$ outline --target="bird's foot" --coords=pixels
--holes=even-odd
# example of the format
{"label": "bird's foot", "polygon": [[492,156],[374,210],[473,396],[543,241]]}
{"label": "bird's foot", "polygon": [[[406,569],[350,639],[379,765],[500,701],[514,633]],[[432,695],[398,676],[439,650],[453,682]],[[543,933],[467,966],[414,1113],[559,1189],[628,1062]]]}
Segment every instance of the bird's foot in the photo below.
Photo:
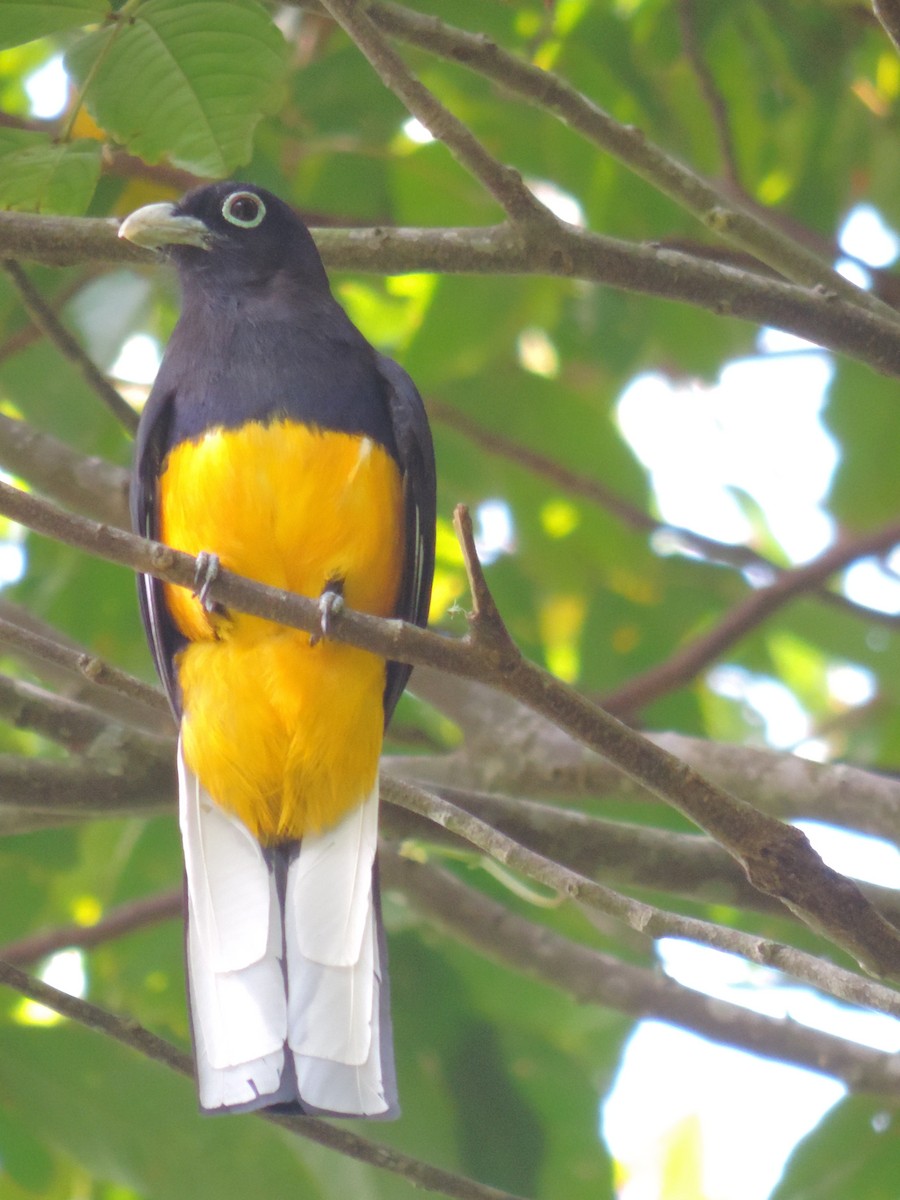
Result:
{"label": "bird's foot", "polygon": [[196,556],[196,565],[194,579],[194,593],[204,610],[209,614],[217,610],[219,606],[209,598],[209,591],[220,572],[220,561],[218,555],[210,552],[202,551]]}
{"label": "bird's foot", "polygon": [[313,646],[329,635],[333,619],[340,614],[344,607],[343,586],[341,581],[331,581],[320,595],[318,604],[320,616],[320,631],[310,635],[310,645]]}

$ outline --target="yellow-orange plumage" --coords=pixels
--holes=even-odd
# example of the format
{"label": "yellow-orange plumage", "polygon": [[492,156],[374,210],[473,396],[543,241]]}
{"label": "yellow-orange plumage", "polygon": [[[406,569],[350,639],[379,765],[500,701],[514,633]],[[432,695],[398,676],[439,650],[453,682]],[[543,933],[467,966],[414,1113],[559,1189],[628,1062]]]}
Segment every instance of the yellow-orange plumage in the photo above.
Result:
{"label": "yellow-orange plumage", "polygon": [[[182,737],[187,763],[218,803],[236,814],[263,843],[296,837],[328,827],[365,798],[374,783],[383,734],[384,661],[370,653],[325,640],[311,646],[309,636],[239,612],[223,617],[208,613],[188,590],[169,586],[165,597],[177,627],[191,642],[176,660],[184,710]],[[317,598],[329,582],[341,579],[347,606],[381,616],[393,613],[403,567],[401,478],[393,458],[370,438],[320,430],[282,420],[207,431],[200,439],[180,444],[167,455],[159,485],[160,536],[167,544],[190,553],[215,552],[223,567],[273,586]]]}

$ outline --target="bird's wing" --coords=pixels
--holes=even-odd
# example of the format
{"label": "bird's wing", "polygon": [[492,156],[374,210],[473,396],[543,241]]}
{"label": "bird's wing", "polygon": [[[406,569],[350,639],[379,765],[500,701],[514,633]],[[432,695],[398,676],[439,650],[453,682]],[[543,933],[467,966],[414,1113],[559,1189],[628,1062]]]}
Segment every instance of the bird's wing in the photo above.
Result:
{"label": "bird's wing", "polygon": [[[155,539],[159,536],[157,493],[158,481],[167,449],[173,401],[172,392],[153,390],[145,408],[137,439],[130,497],[132,524],[135,531],[145,537]],[[163,584],[151,575],[138,575],[138,593],[141,616],[156,667],[176,716],[180,715],[180,694],[174,663],[174,655],[184,644],[184,640],[175,626],[164,599]]]}
{"label": "bird's wing", "polygon": [[[385,356],[379,355],[377,361],[379,372],[385,382],[390,415],[403,482],[405,543],[405,562],[395,616],[424,627],[427,623],[434,566],[436,499],[436,478],[432,439],[422,399],[412,380],[398,364]],[[385,720],[387,724],[410,675],[411,667],[405,663],[389,662],[384,697]]]}

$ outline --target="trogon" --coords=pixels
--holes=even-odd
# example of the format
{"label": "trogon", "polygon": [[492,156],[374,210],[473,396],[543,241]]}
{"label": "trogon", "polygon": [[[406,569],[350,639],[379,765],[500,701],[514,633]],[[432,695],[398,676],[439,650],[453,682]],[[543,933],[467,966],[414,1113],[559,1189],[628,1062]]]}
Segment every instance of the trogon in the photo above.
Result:
{"label": "trogon", "polygon": [[398,1111],[377,868],[378,764],[385,726],[409,677],[409,667],[328,639],[328,620],[340,605],[379,616],[426,624],[434,560],[435,472],[431,438],[422,400],[406,372],[367,343],[334,298],[311,234],[289,206],[261,187],[232,182],[200,187],[175,204],[151,204],[126,217],[119,234],[139,245],[163,250],[178,268],[183,306],[139,425],[131,500],[135,531],[201,558],[207,584],[218,566],[320,601],[323,632],[314,636],[212,603],[202,579],[194,591],[142,577],[139,599],[149,644],[178,721],[179,812],[186,873],[188,997],[202,1109],[213,1111],[280,1106],[296,1112],[344,1116],[393,1116]]}

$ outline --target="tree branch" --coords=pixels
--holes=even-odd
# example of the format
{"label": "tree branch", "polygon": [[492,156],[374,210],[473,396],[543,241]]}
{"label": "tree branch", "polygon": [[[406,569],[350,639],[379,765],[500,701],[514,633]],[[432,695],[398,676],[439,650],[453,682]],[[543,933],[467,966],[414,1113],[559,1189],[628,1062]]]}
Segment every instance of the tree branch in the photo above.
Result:
{"label": "tree branch", "polygon": [[163,921],[180,918],[182,914],[182,888],[177,888],[131,901],[112,909],[92,926],[72,925],[57,927],[29,935],[0,947],[0,961],[17,966],[25,966],[64,949],[74,947],[87,950]]}
{"label": "tree branch", "polygon": [[900,53],[900,4],[895,0],[873,0],[873,8],[877,18],[892,42],[896,50]]}
{"label": "tree branch", "polygon": [[[428,410],[430,419],[451,428],[483,450],[514,464],[571,494],[595,504],[630,529],[676,542],[679,549],[690,550],[708,562],[719,563],[735,568],[760,567],[775,574],[785,569],[749,546],[718,541],[687,528],[660,521],[616,492],[602,481],[575,471],[547,456],[494,430],[489,430],[455,408],[429,395]],[[900,616],[874,610],[824,588],[816,588],[815,595],[823,602],[869,622],[875,621],[900,631]]]}
{"label": "tree branch", "polygon": [[693,0],[678,0],[677,9],[684,53],[695,75],[715,130],[725,177],[734,188],[743,192],[734,144],[725,102],[709,66],[703,56],[696,32],[696,12]]}
{"label": "tree branch", "polygon": [[0,716],[15,727],[31,730],[74,752],[87,752],[98,739],[103,739],[103,754],[109,754],[115,740],[120,755],[136,755],[139,760],[153,755],[160,739],[136,730],[127,731],[87,704],[60,696],[23,680],[17,680],[0,674]]}
{"label": "tree branch", "polygon": [[[337,616],[331,636],[391,660],[426,664],[487,683],[517,698],[617,765],[718,840],[741,863],[755,886],[783,900],[807,925],[831,938],[874,974],[900,977],[900,935],[867,901],[856,885],[825,865],[799,830],[786,826],[718,788],[519,654],[504,630],[475,630],[467,639],[448,639],[406,623],[345,611]],[[171,548],[76,517],[8,485],[0,483],[0,512],[39,532],[180,586],[193,588],[197,560]],[[312,633],[319,629],[320,616],[317,601],[266,587],[223,570],[209,589],[211,599],[227,606]]]}
{"label": "tree branch", "polygon": [[799,595],[816,590],[837,572],[859,558],[886,553],[900,541],[900,522],[892,522],[880,529],[858,538],[845,538],[837,542],[808,564],[781,572],[773,582],[752,592],[725,614],[715,626],[682,647],[667,660],[634,677],[601,699],[602,707],[623,719],[629,719],[642,707],[685,685],[729,648]]}
{"label": "tree branch", "polygon": [[[317,1118],[284,1116],[263,1110],[253,1116],[285,1128],[301,1137],[327,1147],[356,1160],[403,1177],[412,1184],[457,1200],[521,1200],[521,1198],[411,1157],[384,1145],[363,1138],[346,1129]],[[82,1025],[105,1035],[182,1076],[194,1078],[193,1065],[190,1056],[130,1019],[121,1018],[97,1006],[67,994],[29,975],[10,963],[0,962],[0,983]]]}
{"label": "tree branch", "polygon": [[3,269],[16,289],[25,308],[33,322],[56,348],[79,372],[89,387],[111,413],[131,435],[137,430],[138,415],[99,370],[74,337],[65,327],[16,261],[8,259],[3,262]]}
{"label": "tree branch", "polygon": [[43,494],[65,506],[99,521],[122,525],[128,525],[128,471],[96,456],[86,457],[52,435],[37,430],[25,421],[0,413],[0,468],[25,479]]}
{"label": "tree branch", "polygon": [[162,692],[88,652],[31,631],[5,618],[0,607],[0,646],[23,658],[40,672],[41,666],[48,664],[62,669],[62,676],[82,681],[84,687],[76,698],[94,707],[99,694],[110,691],[115,696],[101,709],[109,716],[111,707],[119,719],[156,733],[172,732],[171,711]]}
{"label": "tree branch", "polygon": [[[440,757],[403,756],[403,774],[432,787],[511,792],[533,798],[593,795],[614,800],[617,805],[635,802],[645,805],[655,794],[608,761],[591,753],[564,730],[509,695],[500,696],[486,685],[419,666],[412,678],[413,690],[462,727],[466,738],[462,747]],[[894,841],[900,821],[900,778],[841,763],[816,763],[782,751],[720,743],[675,733],[650,733],[645,738],[684,762],[726,790],[742,797],[756,808],[786,820],[809,819],[822,821]]]}
{"label": "tree branch", "polygon": [[67,698],[81,701],[115,720],[154,734],[169,734],[172,729],[171,713],[164,697],[159,690],[109,664],[24,608],[0,597],[0,647],[25,664],[35,674],[57,687]]}
{"label": "tree branch", "polygon": [[175,784],[174,754],[162,739],[155,756],[141,760],[133,754],[126,758],[111,737],[94,758],[61,761],[0,754],[0,817],[26,816],[40,824],[57,824],[97,817],[146,815],[171,810]]}
{"label": "tree branch", "polygon": [[526,221],[539,225],[555,222],[555,218],[532,194],[524,184],[519,173],[499,163],[460,120],[448,111],[426,87],[413,76],[399,56],[385,40],[358,0],[322,0],[323,6],[344,29],[368,60],[385,84],[435,137],[443,142],[456,160],[481,183],[514,222]]}
{"label": "tree branch", "polygon": [[900,1017],[900,993],[789,946],[713,923],[669,912],[625,896],[524,847],[476,817],[442,799],[392,779],[385,792],[386,798],[461,836],[493,858],[564,896],[626,923],[632,929],[651,938],[678,937],[740,955],[750,961],[783,971],[846,1002],[861,1005]]}
{"label": "tree branch", "polygon": [[640,128],[622,124],[554,73],[521,61],[486,37],[453,27],[434,17],[420,15],[398,5],[370,0],[367,6],[370,18],[389,34],[475,71],[530,103],[551,113],[687,210],[711,230],[746,251],[784,276],[809,287],[822,287],[854,305],[879,314],[892,324],[898,320],[893,310],[873,296],[850,284],[813,252],[779,231],[756,212],[735,204],[701,176],[648,140]]}
{"label": "tree branch", "polygon": [[[665,892],[695,902],[715,904],[778,916],[793,923],[796,919],[778,900],[754,888],[734,860],[711,838],[597,817],[578,810],[495,793],[465,791],[458,788],[429,784],[405,757],[382,761],[384,796],[389,797],[390,779],[397,779],[431,791],[524,846],[573,871],[621,887]],[[409,812],[387,806],[382,813],[382,831],[393,840],[417,840],[440,845],[446,840],[455,845],[466,844]],[[865,895],[893,923],[900,926],[900,892],[891,888],[861,883]]]}
{"label": "tree branch", "polygon": [[720,999],[708,997],[676,983],[659,972],[650,972],[569,940],[543,926],[524,919],[442,871],[385,853],[381,861],[387,886],[399,886],[420,910],[479,952],[572,995],[580,1003],[597,1004],[637,1019],[655,1018],[695,1032],[715,1042],[789,1062],[841,1079],[851,1090],[896,1097],[900,1092],[894,1057],[809,1028],[791,1020],[769,1018]]}
{"label": "tree branch", "polygon": [[[634,244],[558,224],[544,230],[540,238],[523,243],[520,233],[505,225],[488,228],[315,230],[316,241],[328,267],[391,274],[422,272],[561,276],[580,279],[683,302],[762,324],[775,326],[849,356],[887,375],[900,376],[900,338],[896,322],[864,311],[827,290],[806,289],[660,247]],[[112,220],[34,216],[0,211],[0,255],[15,253],[18,257],[57,266],[86,261],[148,263],[152,257],[135,247],[125,249]]]}

